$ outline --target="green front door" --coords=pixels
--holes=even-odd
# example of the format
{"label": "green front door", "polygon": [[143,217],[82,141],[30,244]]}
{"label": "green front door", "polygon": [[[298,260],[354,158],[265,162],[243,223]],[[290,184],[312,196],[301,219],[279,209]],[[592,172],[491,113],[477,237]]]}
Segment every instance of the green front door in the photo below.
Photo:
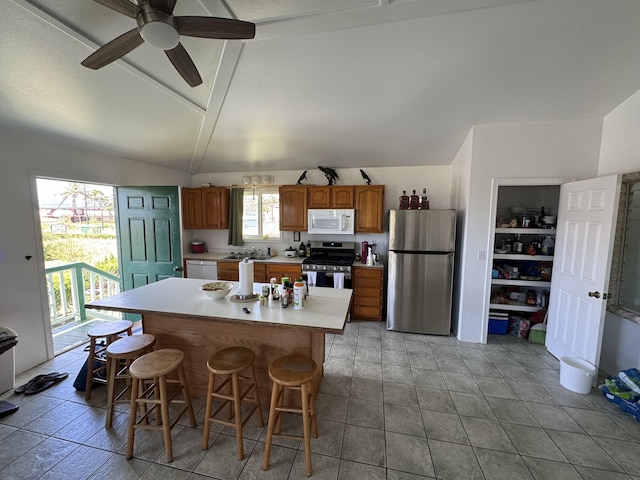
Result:
{"label": "green front door", "polygon": [[181,254],[179,196],[178,186],[120,187],[116,188],[117,206],[117,223],[120,255],[119,253],[122,290],[128,290],[174,276],[181,276],[182,259]]}

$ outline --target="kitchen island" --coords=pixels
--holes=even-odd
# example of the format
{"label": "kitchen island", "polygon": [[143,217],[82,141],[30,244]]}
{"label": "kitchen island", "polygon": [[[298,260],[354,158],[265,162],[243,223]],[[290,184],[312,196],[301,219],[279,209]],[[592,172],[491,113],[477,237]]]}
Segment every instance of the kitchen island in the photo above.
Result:
{"label": "kitchen island", "polygon": [[[120,293],[114,296],[92,302],[85,307],[91,309],[141,314],[143,331],[156,337],[156,348],[177,348],[185,352],[185,367],[192,396],[202,397],[206,395],[208,372],[206,364],[210,355],[221,349],[234,346],[248,347],[256,353],[255,368],[263,405],[268,405],[270,390],[268,367],[278,357],[288,354],[304,354],[314,359],[322,373],[325,351],[325,334],[343,334],[353,292],[348,289],[317,288],[311,287],[303,309],[296,310],[291,306],[283,309],[278,301],[260,306],[259,301],[245,302],[235,302],[230,299],[237,293],[235,289],[224,299],[211,299],[198,289],[208,280],[179,278],[170,278]],[[260,292],[263,284],[255,283],[254,292]],[[251,313],[244,313],[245,306]],[[321,381],[319,375],[316,384]]]}

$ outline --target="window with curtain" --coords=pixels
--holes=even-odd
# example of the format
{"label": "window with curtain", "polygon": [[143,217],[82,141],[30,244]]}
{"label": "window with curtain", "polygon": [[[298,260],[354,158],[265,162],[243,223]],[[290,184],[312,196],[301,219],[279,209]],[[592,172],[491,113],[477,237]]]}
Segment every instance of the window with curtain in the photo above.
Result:
{"label": "window with curtain", "polygon": [[243,240],[249,241],[260,240],[266,240],[279,241],[281,237],[279,227],[279,195],[278,190],[275,186],[274,188],[259,188],[261,189],[247,188],[244,190],[243,203],[243,211],[242,234]]}

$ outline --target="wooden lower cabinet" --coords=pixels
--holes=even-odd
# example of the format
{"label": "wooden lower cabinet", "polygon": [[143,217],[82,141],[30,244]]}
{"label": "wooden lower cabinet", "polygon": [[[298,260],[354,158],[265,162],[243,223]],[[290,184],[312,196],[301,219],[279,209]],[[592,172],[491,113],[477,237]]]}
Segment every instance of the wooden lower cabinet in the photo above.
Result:
{"label": "wooden lower cabinet", "polygon": [[268,281],[266,271],[266,264],[264,263],[254,262],[254,282],[265,283],[269,282]]}
{"label": "wooden lower cabinet", "polygon": [[353,298],[351,315],[354,320],[362,320],[381,321],[383,312],[383,268],[352,267],[352,278]]}
{"label": "wooden lower cabinet", "polygon": [[[276,277],[277,283],[280,283],[283,276],[287,276],[293,279],[301,277],[301,265],[284,264],[263,262],[254,262],[254,282],[263,283],[268,283],[272,277]],[[218,280],[239,281],[239,261],[230,261],[218,260]]]}
{"label": "wooden lower cabinet", "polygon": [[272,278],[276,278],[276,283],[281,283],[282,276],[288,277],[292,280],[301,277],[301,265],[291,264],[285,264],[267,263],[266,266],[267,282]]}
{"label": "wooden lower cabinet", "polygon": [[239,281],[239,261],[224,261],[218,260],[217,264],[218,274],[218,280],[235,281]]}

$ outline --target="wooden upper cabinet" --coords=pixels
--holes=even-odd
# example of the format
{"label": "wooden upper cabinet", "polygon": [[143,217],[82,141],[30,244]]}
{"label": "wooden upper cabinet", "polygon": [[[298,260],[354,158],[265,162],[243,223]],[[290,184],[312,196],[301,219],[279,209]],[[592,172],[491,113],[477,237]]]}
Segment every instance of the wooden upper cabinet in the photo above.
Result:
{"label": "wooden upper cabinet", "polygon": [[308,187],[308,208],[327,208],[343,209],[354,208],[354,186],[341,186],[320,186]]}
{"label": "wooden upper cabinet", "polygon": [[333,186],[331,190],[332,208],[336,208],[347,209],[354,208],[354,186]]}
{"label": "wooden upper cabinet", "polygon": [[316,186],[314,187],[308,187],[308,208],[331,208],[332,201],[331,192],[331,186]]}
{"label": "wooden upper cabinet", "polygon": [[229,226],[229,189],[222,187],[201,187],[199,188],[182,188],[183,229],[227,229]]}
{"label": "wooden upper cabinet", "polygon": [[280,231],[307,231],[307,186],[280,186],[279,191],[280,215]]}
{"label": "wooden upper cabinet", "polygon": [[202,199],[202,188],[182,188],[182,193],[183,228],[188,229],[203,229]]}
{"label": "wooden upper cabinet", "polygon": [[384,185],[373,185],[369,186],[355,186],[355,191],[356,219],[355,232],[362,232],[379,233],[383,232],[384,189]]}
{"label": "wooden upper cabinet", "polygon": [[206,187],[202,189],[203,228],[208,229],[229,229],[229,203],[230,193],[228,189],[223,187]]}

